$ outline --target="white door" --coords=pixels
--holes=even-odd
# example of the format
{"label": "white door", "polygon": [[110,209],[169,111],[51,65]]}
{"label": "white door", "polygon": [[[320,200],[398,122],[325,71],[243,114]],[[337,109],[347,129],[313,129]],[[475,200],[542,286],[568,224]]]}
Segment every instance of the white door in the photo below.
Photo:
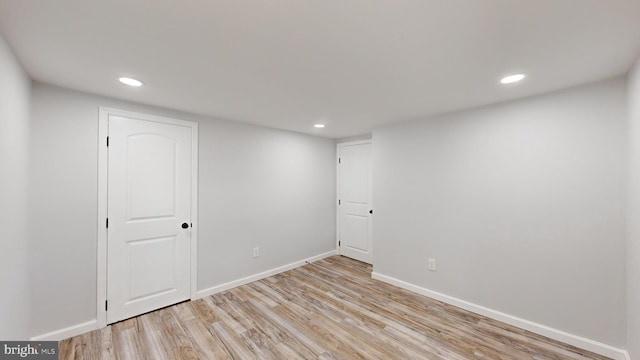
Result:
{"label": "white door", "polygon": [[107,280],[107,323],[112,323],[188,299],[190,295],[190,246],[192,163],[192,131],[191,127],[110,115],[108,123],[109,140],[108,151],[108,197]]}
{"label": "white door", "polygon": [[371,264],[373,260],[372,247],[372,213],[371,154],[371,141],[359,141],[347,143],[338,144],[338,154],[339,158],[338,171],[338,204],[338,237],[340,254],[361,261]]}

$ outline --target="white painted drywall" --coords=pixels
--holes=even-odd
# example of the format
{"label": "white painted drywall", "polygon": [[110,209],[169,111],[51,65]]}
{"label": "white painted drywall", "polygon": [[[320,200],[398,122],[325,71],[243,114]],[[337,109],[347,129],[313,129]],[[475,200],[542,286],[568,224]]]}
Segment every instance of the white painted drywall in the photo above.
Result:
{"label": "white painted drywall", "polygon": [[[333,140],[208,118],[81,93],[36,82],[33,89],[31,187],[30,217],[31,241],[34,249],[32,266],[33,318],[33,335],[39,335],[96,319],[96,267],[98,107],[104,106],[166,116],[199,122],[199,227],[198,286],[200,290],[251,275],[335,249],[335,145]],[[253,248],[260,246],[260,256],[253,259]]]}
{"label": "white painted drywall", "polygon": [[29,308],[28,248],[27,193],[28,173],[29,114],[31,81],[23,70],[4,39],[0,35],[0,285],[0,340],[27,340],[29,336],[30,313]]}
{"label": "white painted drywall", "polygon": [[366,140],[371,140],[372,138],[372,134],[370,133],[365,133],[367,134],[362,134],[360,135],[342,138],[337,139],[335,140],[336,144],[344,143],[353,141]]}
{"label": "white painted drywall", "polygon": [[[231,122],[201,121],[199,126],[200,136],[200,228],[199,232],[198,289],[205,289],[335,249],[335,147],[333,140],[314,137]],[[251,252],[254,247],[260,247],[260,256],[254,259]]]}
{"label": "white painted drywall", "polygon": [[[374,185],[374,271],[422,287],[570,333],[619,347],[625,346],[625,276],[626,92],[623,78],[607,81],[527,99],[377,128],[373,131]],[[437,259],[437,272],[427,271],[427,258]]]}
{"label": "white painted drywall", "polygon": [[628,79],[628,96],[629,172],[628,220],[627,275],[627,348],[632,359],[640,359],[640,58],[629,74]]}

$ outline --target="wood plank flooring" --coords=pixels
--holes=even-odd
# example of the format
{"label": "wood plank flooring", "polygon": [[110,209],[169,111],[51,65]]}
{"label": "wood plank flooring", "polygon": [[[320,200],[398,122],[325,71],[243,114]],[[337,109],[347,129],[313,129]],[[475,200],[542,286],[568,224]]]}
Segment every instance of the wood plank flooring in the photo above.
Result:
{"label": "wood plank flooring", "polygon": [[296,269],[195,301],[182,303],[114,324],[109,327],[65,340],[60,343],[60,359],[337,359],[602,359],[606,358],[546,338],[372,279],[370,266],[344,257],[334,256]]}

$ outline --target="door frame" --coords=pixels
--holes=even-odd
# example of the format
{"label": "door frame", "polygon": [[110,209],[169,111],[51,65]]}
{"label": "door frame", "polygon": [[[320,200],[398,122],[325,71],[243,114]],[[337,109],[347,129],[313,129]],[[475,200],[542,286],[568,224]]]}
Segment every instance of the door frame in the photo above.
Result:
{"label": "door frame", "polygon": [[[341,185],[340,181],[341,177],[340,168],[340,164],[341,152],[342,148],[348,146],[370,144],[372,145],[372,139],[366,139],[362,140],[359,140],[337,143],[336,160],[336,172],[337,176],[336,183],[336,202],[335,200],[336,208],[336,250],[338,255],[342,255],[341,245],[339,245],[340,239],[340,203],[339,205]],[[370,196],[372,210],[373,208],[373,187],[371,185],[369,197]],[[372,167],[370,169],[369,180],[372,181],[373,170]],[[371,244],[373,248],[373,235],[371,232]],[[372,217],[370,221],[373,221]],[[371,250],[373,254],[373,250],[371,249]]]}
{"label": "door frame", "polygon": [[107,143],[109,116],[118,116],[160,123],[190,127],[192,131],[192,154],[191,195],[191,217],[193,224],[190,230],[190,299],[195,299],[197,295],[197,262],[198,206],[198,123],[166,117],[106,107],[99,107],[98,136],[98,175],[97,248],[97,328],[103,328],[107,326],[107,313],[105,306],[107,299],[107,252],[108,234],[105,222],[108,214],[108,152]]}

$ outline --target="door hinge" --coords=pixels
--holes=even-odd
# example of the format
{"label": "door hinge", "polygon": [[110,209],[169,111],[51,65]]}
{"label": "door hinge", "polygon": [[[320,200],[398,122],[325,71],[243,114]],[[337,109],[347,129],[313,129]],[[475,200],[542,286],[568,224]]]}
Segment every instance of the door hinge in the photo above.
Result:
{"label": "door hinge", "polygon": [[338,205],[341,205],[341,201],[339,198]]}
{"label": "door hinge", "polygon": [[109,301],[105,300],[105,311],[108,311],[108,302]]}
{"label": "door hinge", "polygon": [[106,146],[109,147],[109,136],[107,136],[106,139]]}
{"label": "door hinge", "polygon": [[106,228],[108,229],[109,224],[109,220],[107,217],[106,219]]}
{"label": "door hinge", "polygon": [[339,160],[338,162],[340,165],[341,161],[341,158],[337,159]]}
{"label": "door hinge", "polygon": [[341,244],[341,242],[340,240],[338,245],[339,245],[340,248]]}

